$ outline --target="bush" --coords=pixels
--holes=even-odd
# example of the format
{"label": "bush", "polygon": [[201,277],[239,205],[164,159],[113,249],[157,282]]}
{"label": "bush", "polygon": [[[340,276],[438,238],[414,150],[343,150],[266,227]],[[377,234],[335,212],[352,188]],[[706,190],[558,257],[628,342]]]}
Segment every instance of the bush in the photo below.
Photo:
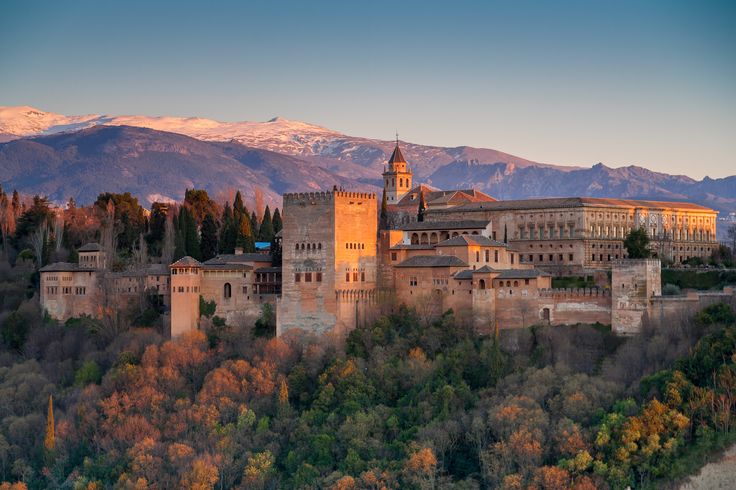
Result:
{"label": "bush", "polygon": [[98,364],[94,361],[87,361],[79,368],[75,374],[75,384],[79,386],[85,386],[91,383],[99,384],[102,377],[102,373]]}
{"label": "bush", "polygon": [[662,295],[668,296],[679,295],[681,294],[681,288],[674,284],[665,284],[663,288],[662,289]]}

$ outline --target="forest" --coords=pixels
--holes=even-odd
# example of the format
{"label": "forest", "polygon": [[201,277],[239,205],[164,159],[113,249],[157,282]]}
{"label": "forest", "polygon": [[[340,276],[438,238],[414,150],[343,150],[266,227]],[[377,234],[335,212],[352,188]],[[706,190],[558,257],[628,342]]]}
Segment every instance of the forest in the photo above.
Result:
{"label": "forest", "polygon": [[[145,326],[132,313],[116,330],[93,318],[76,318],[61,324],[42,314],[36,292],[39,264],[71,257],[80,243],[93,240],[115,247],[118,269],[170,255],[199,253],[201,257],[236,246],[249,247],[262,238],[266,213],[248,212],[239,194],[223,206],[193,190],[182,205],[162,204],[148,216],[138,212],[138,202],[126,195],[103,195],[90,207],[65,206],[62,223],[43,198],[26,199],[11,220],[15,197],[5,195],[0,283],[0,484],[2,490],[42,489],[295,488],[371,489],[414,488],[598,489],[657,488],[697,471],[717,451],[736,442],[732,421],[736,402],[736,317],[733,304],[717,303],[663,330],[646,327],[639,337],[615,337],[605,325],[576,325],[499,331],[482,338],[449,311],[431,322],[403,306],[342,338],[289,334],[278,338],[268,329],[204,320],[205,328],[172,341],[165,339],[157,325]],[[217,246],[205,245],[205,235],[217,240]],[[208,215],[215,226],[204,232]]]}

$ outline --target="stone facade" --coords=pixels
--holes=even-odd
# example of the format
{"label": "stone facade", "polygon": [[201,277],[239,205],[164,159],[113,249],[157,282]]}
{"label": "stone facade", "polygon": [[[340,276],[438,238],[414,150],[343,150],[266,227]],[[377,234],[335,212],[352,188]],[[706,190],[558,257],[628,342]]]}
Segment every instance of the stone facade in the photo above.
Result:
{"label": "stone facade", "polygon": [[650,305],[650,300],[656,296],[661,296],[661,265],[658,259],[642,259],[640,260],[620,260],[615,262],[613,267],[611,288],[612,294],[612,310],[611,323],[613,332],[620,334],[637,334],[641,329],[644,316]]}
{"label": "stone facade", "polygon": [[491,221],[499,239],[503,237],[521,253],[524,260],[557,275],[588,273],[597,269],[611,269],[611,263],[627,257],[623,243],[626,236],[632,229],[642,227],[648,232],[655,257],[680,263],[692,257],[707,257],[718,244],[716,240],[716,211],[696,204],[595,198],[552,198],[542,199],[499,201],[469,204],[442,209],[429,209],[425,221],[480,220]]}
{"label": "stone facade", "polygon": [[243,253],[239,252],[235,254],[222,254],[205,262],[200,262],[190,257],[185,257],[171,265],[171,336],[177,336],[187,331],[198,328],[200,316],[200,296],[207,302],[214,301],[216,306],[214,314],[224,319],[230,324],[246,323],[251,324],[261,315],[264,303],[274,305],[280,290],[278,286],[281,282],[280,269],[271,268],[271,255],[254,253]]}
{"label": "stone facade", "polygon": [[299,329],[317,333],[329,331],[341,336],[359,323],[368,321],[377,297],[378,271],[378,212],[376,195],[371,193],[348,192],[336,190],[324,192],[289,194],[283,196],[282,293],[277,305],[277,333],[281,334],[291,329]]}

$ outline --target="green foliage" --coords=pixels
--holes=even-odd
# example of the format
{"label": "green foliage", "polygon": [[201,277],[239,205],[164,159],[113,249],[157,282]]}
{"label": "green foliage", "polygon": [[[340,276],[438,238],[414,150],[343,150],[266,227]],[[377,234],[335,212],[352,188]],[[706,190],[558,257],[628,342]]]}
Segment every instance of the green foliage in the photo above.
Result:
{"label": "green foliage", "polygon": [[727,285],[736,284],[736,271],[730,270],[725,270],[719,271],[715,270],[705,271],[699,270],[667,269],[662,269],[662,284],[673,284],[682,289],[695,289],[699,290],[720,289]]}
{"label": "green foliage", "polygon": [[725,303],[716,303],[705,308],[695,315],[695,321],[700,324],[706,326],[715,325],[713,324],[728,325],[733,324],[736,320],[733,309],[731,306]]}
{"label": "green foliage", "polygon": [[626,237],[624,241],[624,246],[627,250],[628,258],[633,259],[639,259],[648,258],[652,255],[649,247],[650,243],[650,239],[646,231],[642,226],[641,228],[632,229]]}
{"label": "green foliage", "polygon": [[99,384],[102,377],[102,373],[98,364],[94,361],[91,360],[86,362],[76,371],[74,381],[77,386],[85,386],[91,383]]}
{"label": "green foliage", "polygon": [[595,287],[595,282],[592,276],[570,276],[566,277],[552,277],[552,288],[590,288]]}
{"label": "green foliage", "polygon": [[199,305],[200,317],[211,318],[215,314],[216,308],[216,302],[214,299],[210,301],[206,301],[201,294],[199,297]]}
{"label": "green foliage", "polygon": [[117,235],[119,249],[125,251],[130,251],[136,243],[140,235],[145,233],[147,224],[145,214],[137,199],[128,192],[122,194],[116,193],[103,193],[99,195],[94,205],[101,213],[105,213],[111,200],[114,206],[115,228]]}
{"label": "green foliage", "polygon": [[208,213],[203,220],[201,228],[201,252],[202,260],[206,261],[216,256],[218,252],[218,227],[213,215]]}
{"label": "green foliage", "polygon": [[264,211],[263,217],[261,221],[258,237],[259,241],[272,242],[275,234],[270,210],[269,206],[267,205]]}
{"label": "green foliage", "polygon": [[0,333],[4,344],[10,348],[18,351],[24,345],[29,329],[28,323],[21,313],[14,311],[3,321]]}
{"label": "green foliage", "polygon": [[268,303],[263,303],[261,310],[261,316],[256,320],[253,333],[255,337],[267,337],[269,338],[275,336],[276,332],[276,327],[275,316],[272,305]]}
{"label": "green foliage", "polygon": [[681,290],[677,285],[673,284],[665,284],[662,288],[662,295],[667,296],[679,295],[681,294]]}

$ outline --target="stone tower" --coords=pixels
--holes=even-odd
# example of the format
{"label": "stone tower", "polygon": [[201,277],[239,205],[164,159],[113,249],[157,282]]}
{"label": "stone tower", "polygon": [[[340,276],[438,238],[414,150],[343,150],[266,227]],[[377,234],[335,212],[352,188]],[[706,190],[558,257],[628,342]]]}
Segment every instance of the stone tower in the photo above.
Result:
{"label": "stone tower", "polygon": [[408,166],[400,149],[397,137],[396,145],[388,162],[386,169],[383,173],[384,183],[384,190],[386,194],[388,204],[396,204],[412,189],[412,173]]}
{"label": "stone tower", "polygon": [[277,302],[277,336],[291,329],[300,329],[315,333],[332,332],[342,336],[357,325],[366,321],[376,294],[377,285],[377,200],[375,194],[335,190],[327,192],[297,193],[283,195],[282,282],[282,296]]}
{"label": "stone tower", "polygon": [[626,259],[615,261],[612,266],[611,294],[612,298],[612,331],[617,334],[629,335],[639,333],[643,325],[644,315],[648,310],[651,299],[656,296],[661,296],[661,262],[657,259]]}
{"label": "stone tower", "polygon": [[200,286],[202,273],[202,264],[191,257],[187,256],[170,265],[171,277],[171,338],[177,337],[184,333],[198,328],[199,314],[199,298],[201,290]]}

